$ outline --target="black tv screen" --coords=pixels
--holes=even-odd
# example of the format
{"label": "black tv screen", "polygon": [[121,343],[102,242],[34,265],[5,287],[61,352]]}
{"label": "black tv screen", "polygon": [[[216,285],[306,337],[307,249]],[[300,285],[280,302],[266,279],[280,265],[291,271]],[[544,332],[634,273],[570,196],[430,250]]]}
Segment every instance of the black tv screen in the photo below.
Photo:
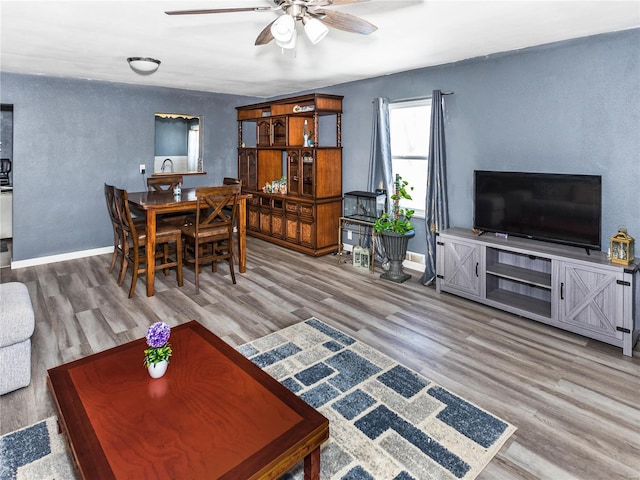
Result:
{"label": "black tv screen", "polygon": [[495,232],[593,249],[601,249],[601,176],[590,175],[482,171],[475,170],[474,175],[474,227],[480,231]]}

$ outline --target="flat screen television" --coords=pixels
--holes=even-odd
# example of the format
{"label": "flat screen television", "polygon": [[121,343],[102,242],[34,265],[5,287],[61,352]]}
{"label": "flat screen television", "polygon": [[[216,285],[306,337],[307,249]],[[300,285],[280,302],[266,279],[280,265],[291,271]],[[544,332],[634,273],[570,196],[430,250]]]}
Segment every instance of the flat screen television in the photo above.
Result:
{"label": "flat screen television", "polygon": [[588,175],[488,171],[475,170],[474,175],[474,228],[486,232],[494,232],[592,249],[601,250],[601,176]]}

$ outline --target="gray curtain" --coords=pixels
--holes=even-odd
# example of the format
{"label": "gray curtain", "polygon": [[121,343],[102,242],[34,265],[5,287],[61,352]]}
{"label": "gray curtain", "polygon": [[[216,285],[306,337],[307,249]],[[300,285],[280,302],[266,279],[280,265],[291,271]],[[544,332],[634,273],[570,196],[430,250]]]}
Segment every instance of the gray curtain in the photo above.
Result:
{"label": "gray curtain", "polygon": [[[392,159],[390,145],[389,106],[389,98],[377,98],[373,100],[374,107],[373,124],[367,190],[371,192],[381,188],[386,190],[387,194],[387,205],[390,205],[390,196],[393,191]],[[376,242],[375,257],[377,260],[384,261],[384,250],[380,242]]]}
{"label": "gray curtain", "polygon": [[436,270],[436,232],[449,227],[449,222],[446,177],[446,155],[443,110],[442,92],[435,89],[432,93],[432,103],[431,126],[429,153],[429,161],[427,177],[427,188],[425,214],[427,249],[425,271],[421,279],[422,285],[429,285],[435,280]]}
{"label": "gray curtain", "polygon": [[377,98],[373,100],[374,106],[374,112],[371,149],[367,189],[372,192],[377,189],[382,188],[386,190],[388,201],[391,193],[393,184],[392,163],[390,144],[389,103],[389,99],[385,98]]}

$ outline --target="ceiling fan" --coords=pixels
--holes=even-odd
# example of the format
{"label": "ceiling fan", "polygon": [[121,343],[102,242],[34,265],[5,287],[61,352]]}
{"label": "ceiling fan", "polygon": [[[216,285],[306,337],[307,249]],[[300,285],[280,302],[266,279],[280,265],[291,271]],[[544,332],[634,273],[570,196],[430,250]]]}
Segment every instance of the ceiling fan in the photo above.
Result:
{"label": "ceiling fan", "polygon": [[353,33],[367,35],[377,30],[376,26],[361,18],[342,12],[323,9],[327,7],[365,2],[370,0],[273,0],[274,6],[243,7],[191,10],[165,11],[166,15],[182,15],[245,12],[283,12],[280,16],[265,27],[256,38],[255,45],[265,45],[275,40],[278,45],[284,49],[294,49],[297,35],[296,28],[296,20],[304,25],[305,34],[314,45],[324,38],[328,32],[328,27],[334,28]]}

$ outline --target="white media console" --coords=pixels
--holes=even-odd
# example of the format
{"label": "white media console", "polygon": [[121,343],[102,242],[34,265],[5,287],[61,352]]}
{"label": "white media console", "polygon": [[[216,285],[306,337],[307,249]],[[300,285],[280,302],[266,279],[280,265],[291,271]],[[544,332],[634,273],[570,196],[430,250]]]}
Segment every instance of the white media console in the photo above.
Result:
{"label": "white media console", "polygon": [[469,229],[451,228],[438,233],[436,249],[436,291],[450,293],[622,348],[624,355],[630,356],[640,333],[640,266],[636,263],[625,267],[611,263],[604,252],[591,251],[589,255],[585,249],[514,237],[503,238],[491,233],[476,235]]}

